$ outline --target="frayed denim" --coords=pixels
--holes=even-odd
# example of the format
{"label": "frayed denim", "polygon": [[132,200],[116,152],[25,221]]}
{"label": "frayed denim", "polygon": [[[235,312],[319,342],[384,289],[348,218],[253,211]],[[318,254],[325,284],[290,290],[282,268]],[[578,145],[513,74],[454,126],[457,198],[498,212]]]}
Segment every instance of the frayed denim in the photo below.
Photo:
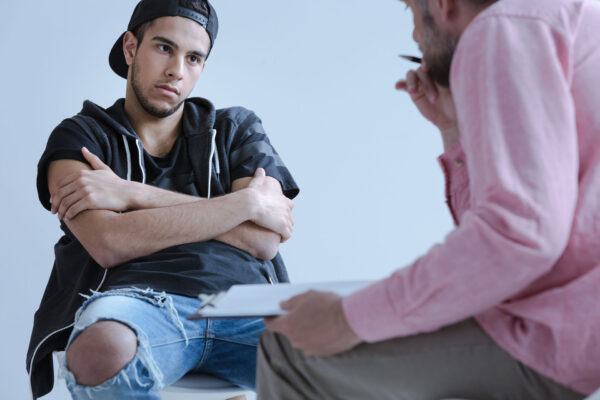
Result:
{"label": "frayed denim", "polygon": [[78,385],[66,362],[65,351],[58,355],[60,369],[59,376],[65,379],[73,399],[160,399],[160,390],[176,381],[190,371],[212,374],[244,388],[255,389],[256,349],[259,337],[265,326],[261,319],[204,319],[191,321],[186,318],[195,312],[201,304],[199,299],[132,288],[113,290],[101,293],[93,293],[76,313],[75,324],[67,346],[85,329],[96,322],[110,320],[125,324],[135,332],[138,342],[137,350],[133,359],[113,377],[97,386]]}

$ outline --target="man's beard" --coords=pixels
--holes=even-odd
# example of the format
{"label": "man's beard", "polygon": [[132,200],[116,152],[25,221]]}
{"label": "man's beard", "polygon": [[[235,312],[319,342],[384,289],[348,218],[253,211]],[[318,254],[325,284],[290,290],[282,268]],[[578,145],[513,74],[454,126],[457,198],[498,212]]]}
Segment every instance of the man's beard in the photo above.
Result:
{"label": "man's beard", "polygon": [[448,88],[450,85],[450,70],[453,56],[458,42],[458,38],[451,37],[450,35],[441,31],[434,21],[432,15],[427,12],[423,14],[423,22],[425,35],[424,58],[432,78],[435,82],[444,87]]}
{"label": "man's beard", "polygon": [[136,80],[136,73],[138,70],[138,66],[135,57],[134,59],[131,74],[131,78],[132,86],[133,90],[138,102],[145,111],[152,116],[158,118],[165,118],[170,116],[176,112],[182,105],[185,101],[182,101],[175,106],[171,108],[165,109],[160,109],[153,106],[148,99],[144,96],[142,92],[141,85]]}

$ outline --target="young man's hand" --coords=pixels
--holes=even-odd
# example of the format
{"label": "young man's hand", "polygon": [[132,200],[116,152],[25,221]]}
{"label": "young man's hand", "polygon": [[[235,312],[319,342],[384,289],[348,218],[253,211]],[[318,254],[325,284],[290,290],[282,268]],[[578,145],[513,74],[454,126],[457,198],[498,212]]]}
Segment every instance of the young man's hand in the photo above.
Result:
{"label": "young man's hand", "polygon": [[342,306],[342,298],[334,293],[314,291],[310,291],[296,296],[280,304],[281,308],[288,313],[278,317],[264,319],[267,330],[278,332],[287,337],[291,345],[309,355],[329,356],[346,351],[354,347],[361,342],[360,338],[356,335],[347,322]]}
{"label": "young man's hand", "polygon": [[66,177],[59,183],[59,189],[51,194],[52,213],[58,214],[59,218],[72,219],[85,210],[96,209],[101,209],[119,212],[128,210],[131,206],[131,202],[134,197],[131,183],[119,177],[96,156],[84,147],[81,152],[93,170],[82,170]]}
{"label": "young man's hand", "polygon": [[280,192],[273,191],[266,182],[266,177],[264,169],[258,167],[253,178],[250,182],[247,189],[251,194],[251,198],[250,205],[253,217],[250,220],[256,224],[277,233],[281,236],[281,242],[284,242],[290,238],[293,232],[294,220],[292,213],[294,203]]}
{"label": "young man's hand", "polygon": [[450,90],[435,83],[430,76],[427,66],[423,60],[422,64],[416,71],[412,70],[407,73],[406,79],[397,82],[396,89],[406,91],[410,94],[411,98],[423,116],[432,123],[440,130],[444,144],[444,148],[448,148],[459,140],[459,133],[457,125],[457,118],[453,98]]}

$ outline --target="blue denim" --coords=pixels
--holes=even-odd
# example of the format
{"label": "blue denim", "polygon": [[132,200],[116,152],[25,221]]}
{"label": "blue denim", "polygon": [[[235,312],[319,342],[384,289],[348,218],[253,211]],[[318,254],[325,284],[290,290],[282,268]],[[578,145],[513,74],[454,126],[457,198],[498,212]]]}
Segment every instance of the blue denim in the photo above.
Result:
{"label": "blue denim", "polygon": [[160,390],[176,381],[190,371],[212,374],[244,388],[255,389],[257,343],[264,326],[262,319],[203,319],[191,321],[186,318],[195,312],[202,303],[199,299],[133,288],[113,290],[101,293],[94,293],[82,306],[76,314],[74,327],[67,346],[86,328],[96,322],[104,320],[118,321],[128,326],[137,334],[138,348],[135,356],[118,374],[97,386],[84,386],[77,383],[73,374],[69,371],[64,353],[60,356],[61,376],[65,378],[67,386],[74,399],[160,399]]}

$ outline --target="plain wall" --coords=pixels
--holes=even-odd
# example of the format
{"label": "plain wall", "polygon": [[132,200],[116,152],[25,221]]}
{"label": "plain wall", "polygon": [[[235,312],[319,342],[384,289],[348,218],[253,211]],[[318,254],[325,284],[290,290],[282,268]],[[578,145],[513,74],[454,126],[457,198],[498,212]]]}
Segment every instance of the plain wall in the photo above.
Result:
{"label": "plain wall", "polygon": [[[398,53],[419,54],[411,38],[412,24],[411,15],[398,0],[359,1],[355,0],[302,1],[260,0],[213,0],[220,18],[220,35],[193,95],[210,98],[217,107],[241,105],[254,110],[262,119],[269,137],[301,187],[294,212],[296,223],[294,238],[280,247],[293,282],[383,278],[397,268],[406,266],[449,232],[452,223],[445,206],[442,174],[436,160],[442,148],[438,132],[420,116],[406,94],[396,91],[393,84],[414,66],[398,57]],[[30,395],[24,361],[33,318],[51,270],[54,244],[60,237],[58,219],[40,206],[35,186],[36,166],[50,132],[62,120],[78,112],[86,98],[106,107],[124,95],[125,81],[112,72],[107,64],[108,52],[116,39],[125,29],[136,0],[58,0],[34,2],[2,2],[1,49],[0,131],[3,138],[0,157],[2,226],[0,243],[2,255],[1,303],[3,323],[0,399],[26,399]],[[43,399],[68,399],[64,381],[58,381],[53,392]]]}

